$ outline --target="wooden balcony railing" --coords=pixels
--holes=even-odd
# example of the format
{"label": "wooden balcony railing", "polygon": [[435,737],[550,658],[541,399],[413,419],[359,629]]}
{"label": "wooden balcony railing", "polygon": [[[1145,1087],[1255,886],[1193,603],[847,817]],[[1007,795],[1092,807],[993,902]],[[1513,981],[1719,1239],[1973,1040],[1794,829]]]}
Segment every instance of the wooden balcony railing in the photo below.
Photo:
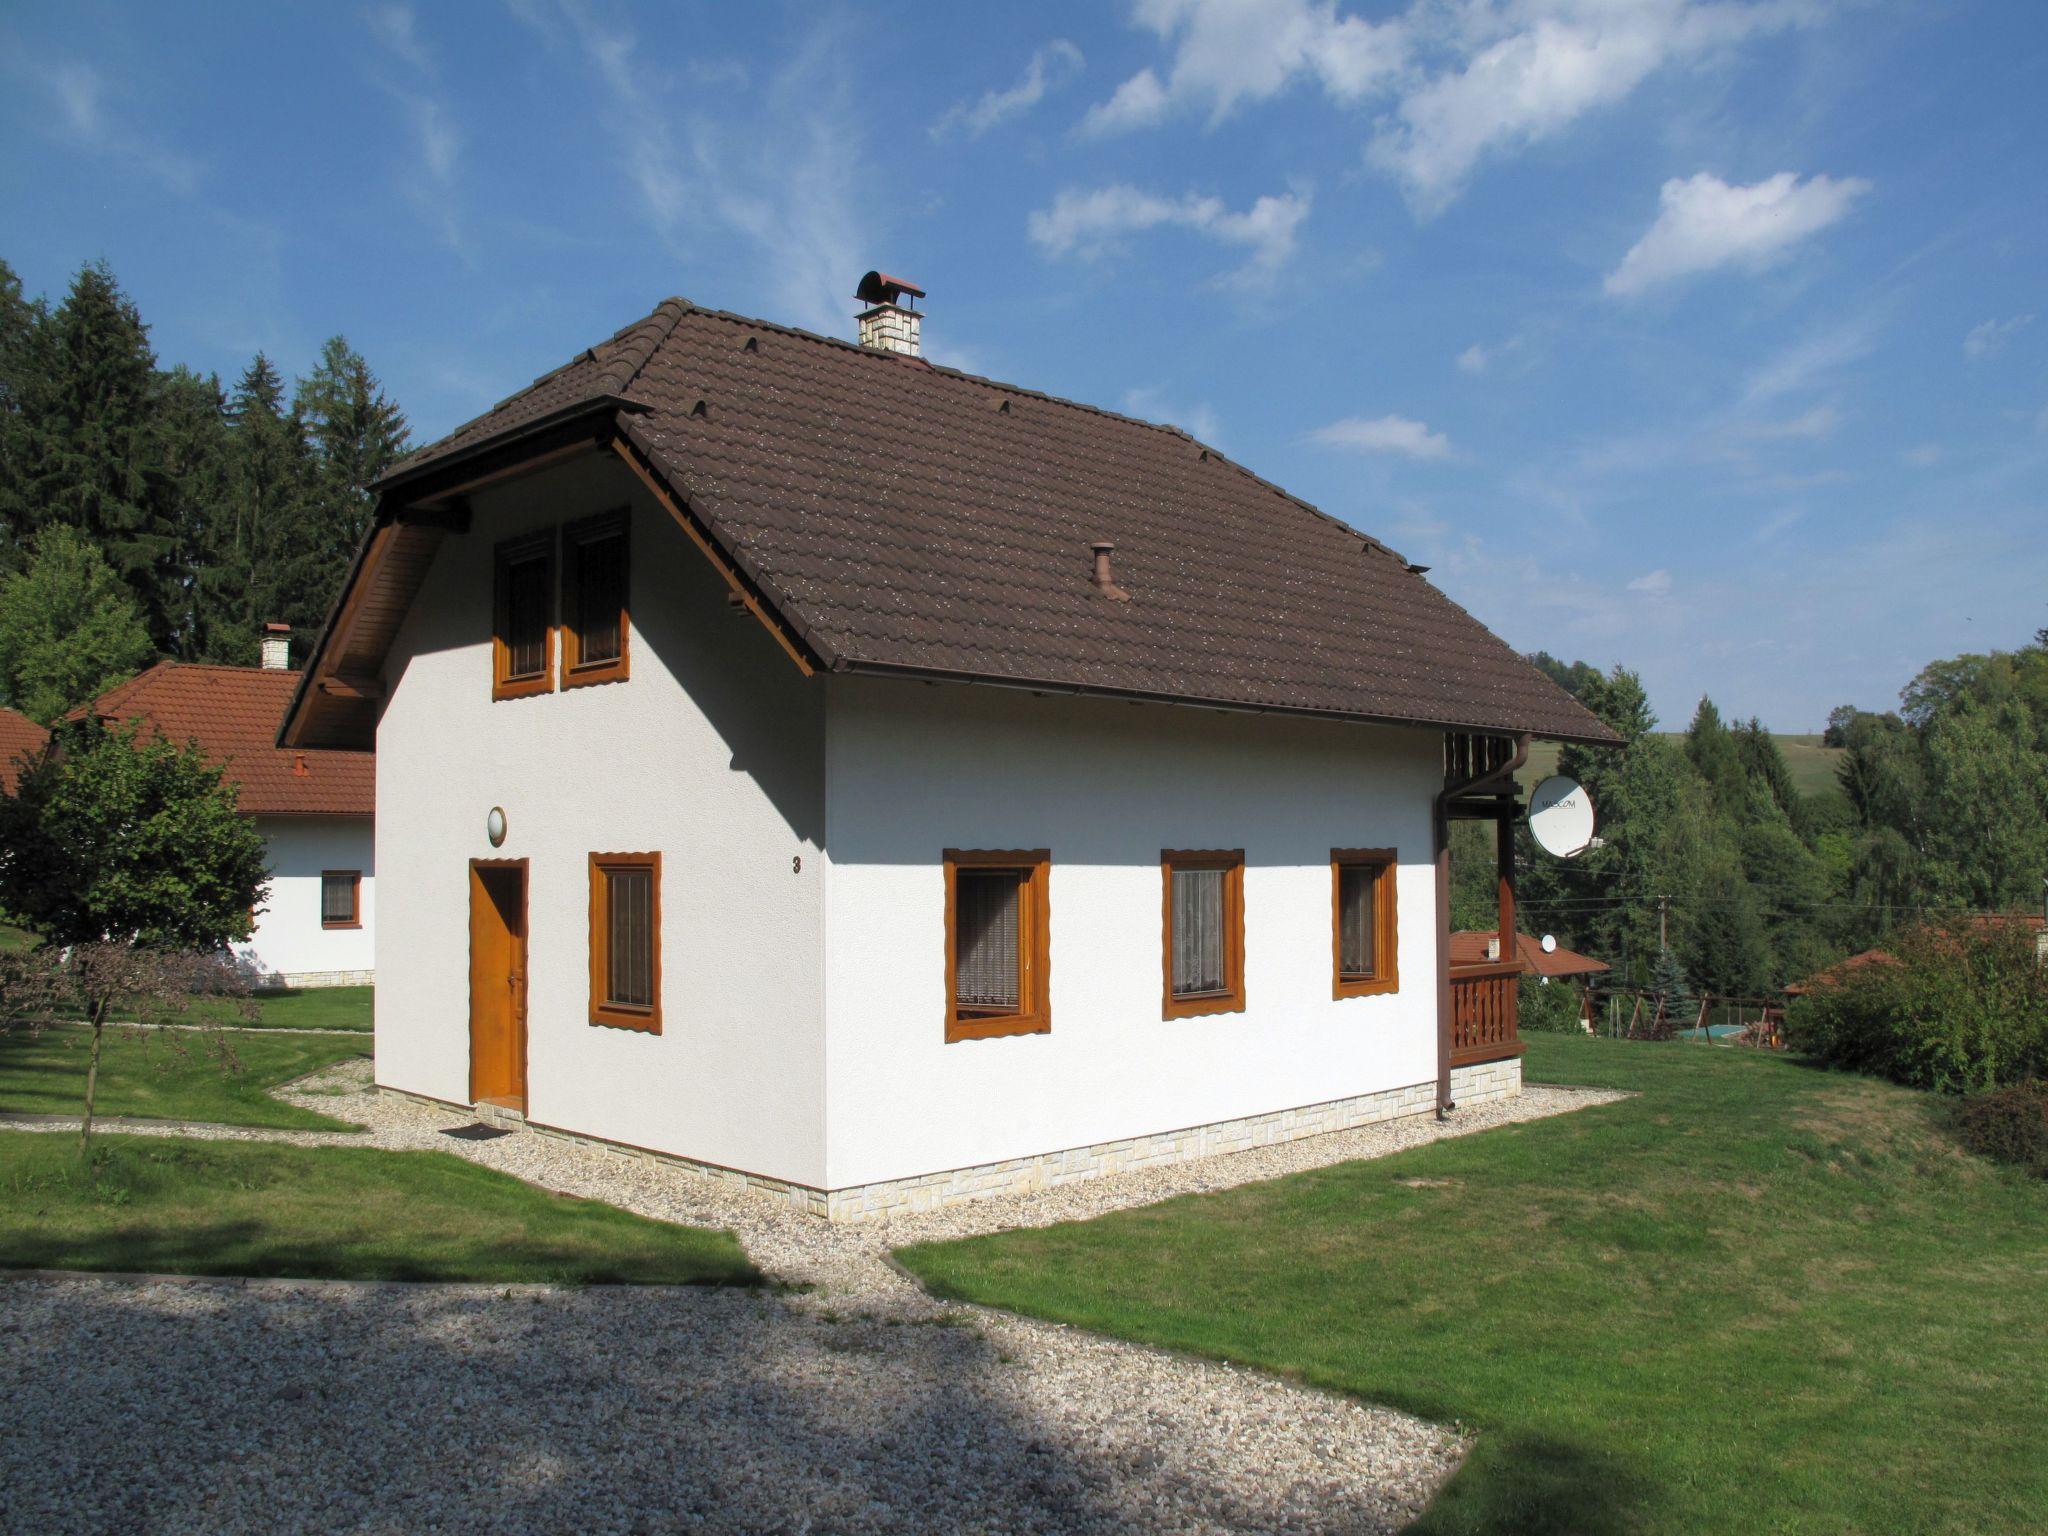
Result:
{"label": "wooden balcony railing", "polygon": [[1523,967],[1516,961],[1451,967],[1450,978],[1452,1030],[1451,1065],[1460,1066],[1520,1055],[1521,1047],[1518,1034],[1518,981]]}

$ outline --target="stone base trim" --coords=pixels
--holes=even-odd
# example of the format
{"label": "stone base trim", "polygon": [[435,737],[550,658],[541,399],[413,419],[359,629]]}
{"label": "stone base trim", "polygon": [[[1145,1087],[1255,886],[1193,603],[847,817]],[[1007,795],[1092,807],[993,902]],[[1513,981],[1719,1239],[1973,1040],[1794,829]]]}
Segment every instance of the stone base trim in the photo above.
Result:
{"label": "stone base trim", "polygon": [[370,969],[292,973],[265,973],[253,982],[251,989],[259,994],[265,991],[288,989],[318,989],[323,988],[374,985],[374,971]]}
{"label": "stone base trim", "polygon": [[[477,1119],[505,1128],[582,1144],[625,1160],[659,1162],[755,1189],[796,1210],[833,1221],[863,1221],[937,1209],[989,1197],[1031,1193],[1090,1178],[1254,1149],[1434,1111],[1436,1083],[1432,1081],[1270,1113],[923,1175],[827,1190],[528,1121],[513,1111],[485,1103],[472,1107]],[[1453,1069],[1451,1098],[1462,1107],[1518,1096],[1523,1081],[1519,1057]],[[424,1095],[380,1085],[381,1091],[441,1108],[464,1108]]]}

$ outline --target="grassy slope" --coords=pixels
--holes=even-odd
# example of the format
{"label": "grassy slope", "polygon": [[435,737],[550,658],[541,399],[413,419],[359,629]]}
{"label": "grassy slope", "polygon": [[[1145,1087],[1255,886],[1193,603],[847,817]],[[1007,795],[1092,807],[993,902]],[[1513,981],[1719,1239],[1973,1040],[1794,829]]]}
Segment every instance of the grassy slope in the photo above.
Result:
{"label": "grassy slope", "polygon": [[1268,1368],[1481,1430],[1477,1451],[1420,1527],[1428,1531],[2030,1531],[2048,1504],[2048,1458],[2039,1453],[2040,1408],[2048,1394],[2048,1186],[1961,1156],[1937,1126],[1938,1104],[1890,1086],[1737,1051],[1544,1037],[1530,1041],[1531,1076],[1641,1090],[1635,1100],[1417,1150],[1064,1226],[908,1249],[900,1257],[936,1291]]}
{"label": "grassy slope", "polygon": [[[110,1028],[105,1031],[95,1113],[296,1129],[349,1129],[345,1123],[278,1102],[268,1089],[347,1058],[366,1054],[367,1041],[344,1036],[284,1035],[245,1031],[211,1033]],[[52,1028],[34,1036],[23,1030],[0,1034],[0,1111],[77,1115],[82,1106],[90,1036],[83,1028]],[[237,1070],[221,1057],[222,1044],[231,1050]]]}
{"label": "grassy slope", "polygon": [[[1822,747],[1819,735],[1774,733],[1776,742],[1785,756],[1793,784],[1803,795],[1821,795],[1838,792],[1836,766],[1842,755],[1841,749]],[[1556,743],[1534,742],[1531,748],[1530,759],[1519,778],[1525,791],[1555,771],[1560,749]],[[1678,733],[1663,733],[1675,737]]]}
{"label": "grassy slope", "polygon": [[547,1193],[449,1154],[277,1146],[113,1135],[101,1140],[92,1172],[82,1171],[70,1136],[0,1131],[0,1266],[367,1279],[749,1284],[759,1278],[730,1234],[651,1221],[599,1203]]}

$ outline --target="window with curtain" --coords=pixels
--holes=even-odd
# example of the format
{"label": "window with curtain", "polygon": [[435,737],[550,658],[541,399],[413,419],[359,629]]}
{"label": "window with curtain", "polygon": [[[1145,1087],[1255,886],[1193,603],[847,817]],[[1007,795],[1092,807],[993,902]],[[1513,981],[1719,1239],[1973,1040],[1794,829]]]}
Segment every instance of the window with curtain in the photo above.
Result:
{"label": "window with curtain", "polygon": [[590,1010],[592,1023],[658,1031],[660,1026],[660,855],[650,854],[592,854],[591,859]]}
{"label": "window with curtain", "polygon": [[1244,1007],[1242,878],[1244,855],[1240,851],[1166,852],[1161,855],[1165,887],[1165,1018],[1240,1010]]}
{"label": "window with curtain", "polygon": [[1342,997],[1397,991],[1395,903],[1395,851],[1384,849],[1332,851],[1334,996]]}
{"label": "window with curtain", "polygon": [[359,902],[360,876],[359,871],[323,871],[321,888],[321,919],[323,928],[352,928],[360,926]]}
{"label": "window with curtain", "polygon": [[564,597],[563,686],[621,680],[627,676],[628,598],[628,515],[618,511],[572,524],[564,530]]}
{"label": "window with curtain", "polygon": [[551,531],[498,545],[496,551],[493,696],[505,698],[546,691],[552,687],[553,602],[554,598],[554,535]]}
{"label": "window with curtain", "polygon": [[984,1038],[992,1035],[1040,1032],[1050,1027],[1047,997],[1049,954],[1048,855],[1044,852],[998,852],[946,850],[944,867],[947,908],[947,1039]]}

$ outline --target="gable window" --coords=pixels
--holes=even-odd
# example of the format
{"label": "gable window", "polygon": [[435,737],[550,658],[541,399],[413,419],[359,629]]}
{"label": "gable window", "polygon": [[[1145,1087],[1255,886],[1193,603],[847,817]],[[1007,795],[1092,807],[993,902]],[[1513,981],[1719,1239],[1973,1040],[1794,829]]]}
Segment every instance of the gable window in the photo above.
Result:
{"label": "gable window", "polygon": [[947,1005],[945,1038],[949,1041],[1049,1031],[1049,851],[948,851],[944,853]]}
{"label": "gable window", "polygon": [[495,581],[493,657],[493,699],[504,699],[551,691],[554,625],[554,532],[549,531],[497,545],[495,553]]}
{"label": "gable window", "polygon": [[1244,1010],[1243,851],[1168,851],[1161,854],[1164,891],[1164,1019]]}
{"label": "gable window", "polygon": [[590,1022],[659,1033],[661,1025],[660,917],[660,853],[603,854],[590,854]]}
{"label": "gable window", "polygon": [[1396,992],[1398,988],[1395,889],[1396,851],[1391,849],[1332,850],[1334,995],[1338,998]]}
{"label": "gable window", "polygon": [[360,872],[352,870],[328,870],[321,874],[321,925],[328,929],[360,928]]}
{"label": "gable window", "polygon": [[628,676],[628,514],[621,510],[569,524],[563,531],[564,586],[563,593],[562,683],[564,687],[623,680]]}

